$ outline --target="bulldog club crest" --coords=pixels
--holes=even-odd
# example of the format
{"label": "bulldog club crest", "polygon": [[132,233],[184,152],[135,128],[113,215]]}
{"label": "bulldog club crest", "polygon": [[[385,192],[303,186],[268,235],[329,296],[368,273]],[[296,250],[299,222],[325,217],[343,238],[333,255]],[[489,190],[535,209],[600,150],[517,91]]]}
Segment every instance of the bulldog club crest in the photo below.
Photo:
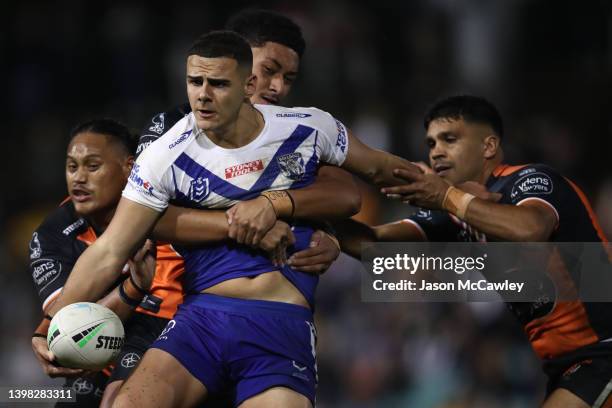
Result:
{"label": "bulldog club crest", "polygon": [[301,179],[305,172],[305,165],[304,160],[301,153],[297,152],[292,153],[280,156],[277,159],[279,166],[283,174],[287,177],[292,180],[297,180]]}
{"label": "bulldog club crest", "polygon": [[189,192],[189,196],[191,200],[196,202],[200,202],[206,198],[210,194],[209,185],[209,179],[207,178],[198,177],[197,179],[192,180]]}

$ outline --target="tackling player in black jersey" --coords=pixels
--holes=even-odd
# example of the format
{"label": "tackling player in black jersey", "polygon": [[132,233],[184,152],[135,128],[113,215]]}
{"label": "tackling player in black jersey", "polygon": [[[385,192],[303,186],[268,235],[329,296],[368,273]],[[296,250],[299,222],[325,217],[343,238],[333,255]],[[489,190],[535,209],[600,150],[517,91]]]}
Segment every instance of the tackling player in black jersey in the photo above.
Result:
{"label": "tackling player in black jersey", "polygon": [[[456,96],[437,102],[424,119],[431,168],[421,164],[422,173],[399,170],[395,174],[406,179],[407,185],[382,189],[384,193],[422,208],[412,216],[402,221],[371,228],[354,222],[346,222],[340,227],[342,249],[353,256],[360,256],[360,244],[365,241],[428,241],[451,242],[487,241],[550,242],[607,242],[587,199],[574,183],[544,164],[513,166],[504,164],[501,143],[503,132],[502,119],[494,106],[480,97]],[[543,361],[544,370],[549,378],[545,408],[567,407],[609,406],[612,381],[612,304],[556,300],[540,303],[508,303],[509,308],[520,320],[534,350]],[[467,189],[478,192],[477,196],[467,193]],[[568,276],[571,285],[578,285]],[[478,189],[483,184],[487,191]]]}

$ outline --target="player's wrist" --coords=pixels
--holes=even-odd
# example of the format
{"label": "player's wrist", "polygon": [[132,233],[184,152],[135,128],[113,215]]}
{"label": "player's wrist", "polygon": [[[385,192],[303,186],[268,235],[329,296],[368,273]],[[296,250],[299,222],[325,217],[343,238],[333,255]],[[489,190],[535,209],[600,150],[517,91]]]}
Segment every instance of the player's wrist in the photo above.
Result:
{"label": "player's wrist", "polygon": [[455,215],[461,219],[465,219],[466,213],[469,206],[472,201],[476,197],[453,186],[449,186],[445,194],[442,204],[442,208],[447,211]]}
{"label": "player's wrist", "polygon": [[119,286],[119,295],[122,301],[132,307],[137,307],[148,293],[148,292],[135,283],[135,282],[131,276],[124,280]]}
{"label": "player's wrist", "polygon": [[266,191],[262,192],[260,196],[264,197],[268,200],[276,214],[277,218],[292,218],[295,212],[295,203],[290,193],[286,190],[274,190],[272,191]]}
{"label": "player's wrist", "polygon": [[32,336],[33,337],[42,337],[46,338],[50,325],[52,318],[50,315],[46,314],[41,322],[35,330]]}

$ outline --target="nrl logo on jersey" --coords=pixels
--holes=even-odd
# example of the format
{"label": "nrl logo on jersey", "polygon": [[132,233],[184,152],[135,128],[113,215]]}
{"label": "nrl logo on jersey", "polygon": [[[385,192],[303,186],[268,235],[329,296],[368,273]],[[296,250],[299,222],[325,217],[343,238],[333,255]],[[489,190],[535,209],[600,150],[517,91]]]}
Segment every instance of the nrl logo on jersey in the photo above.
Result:
{"label": "nrl logo on jersey", "polygon": [[163,133],[165,125],[165,113],[161,113],[157,115],[152,119],[152,121],[153,125],[149,127],[149,131],[154,132],[161,135]]}
{"label": "nrl logo on jersey", "polygon": [[286,177],[292,180],[297,180],[301,179],[305,172],[305,164],[301,153],[297,152],[296,152],[277,157],[277,161],[282,172]]}
{"label": "nrl logo on jersey", "polygon": [[198,178],[191,181],[190,184],[189,196],[191,200],[199,203],[204,200],[208,196],[210,192],[209,187],[209,179],[207,178],[198,177]]}

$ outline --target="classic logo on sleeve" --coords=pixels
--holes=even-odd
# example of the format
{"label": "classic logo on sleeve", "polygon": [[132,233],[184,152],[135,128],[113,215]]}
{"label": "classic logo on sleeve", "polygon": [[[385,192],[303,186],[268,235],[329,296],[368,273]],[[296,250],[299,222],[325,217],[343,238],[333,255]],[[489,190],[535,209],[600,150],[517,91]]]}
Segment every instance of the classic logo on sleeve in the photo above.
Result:
{"label": "classic logo on sleeve", "polygon": [[134,165],[129,177],[129,181],[139,190],[148,195],[153,196],[154,189],[151,184],[151,183],[147,181],[142,179],[139,174],[140,169],[140,165],[134,163]]}
{"label": "classic logo on sleeve", "polygon": [[257,160],[253,161],[232,166],[225,169],[225,179],[229,179],[235,177],[262,170],[264,168],[262,159]]}
{"label": "classic logo on sleeve", "polygon": [[312,116],[311,114],[303,113],[278,113],[277,112],[276,117],[281,118],[306,118]]}
{"label": "classic logo on sleeve", "polygon": [[336,122],[338,133],[336,144],[336,148],[337,146],[344,154],[347,144],[347,136],[345,127],[336,118]]}
{"label": "classic logo on sleeve", "polygon": [[192,130],[189,130],[181,134],[179,138],[168,146],[170,148],[168,149],[173,149],[175,147],[180,144],[187,139],[192,132]]}
{"label": "classic logo on sleeve", "polygon": [[553,190],[553,183],[551,178],[547,174],[540,172],[535,172],[520,178],[515,182],[511,192],[511,200],[521,195],[551,194]]}
{"label": "classic logo on sleeve", "polygon": [[40,242],[38,238],[38,232],[34,232],[32,236],[32,238],[29,245],[30,253],[30,260],[37,259],[41,256],[42,252]]}
{"label": "classic logo on sleeve", "polygon": [[292,180],[300,180],[305,172],[305,163],[301,153],[299,152],[295,152],[277,157],[277,161],[282,172],[286,177]]}
{"label": "classic logo on sleeve", "polygon": [[33,279],[38,288],[39,293],[40,293],[60,276],[62,269],[61,263],[56,260],[50,259],[38,259],[31,264],[32,274]]}

